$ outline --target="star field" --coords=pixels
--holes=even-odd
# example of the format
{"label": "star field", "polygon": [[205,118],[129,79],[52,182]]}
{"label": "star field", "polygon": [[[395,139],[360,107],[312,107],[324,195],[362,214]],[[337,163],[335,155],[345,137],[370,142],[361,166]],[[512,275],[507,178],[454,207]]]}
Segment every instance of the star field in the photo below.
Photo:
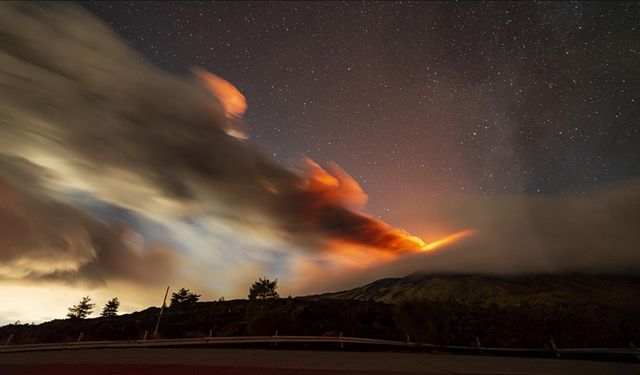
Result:
{"label": "star field", "polygon": [[[379,279],[414,274],[517,275],[596,274],[638,276],[640,269],[640,2],[90,2],[74,4],[53,2],[0,4],[0,174],[0,291],[7,302],[0,306],[0,323],[58,319],[83,296],[90,295],[99,306],[118,295],[124,312],[141,311],[158,303],[166,289],[190,288],[208,300],[246,298],[248,288],[259,276],[279,280],[281,295],[307,295],[350,289]],[[302,157],[307,156],[328,169],[333,178]],[[334,161],[357,181],[332,168]]]}
{"label": "star field", "polygon": [[112,3],[94,2],[83,5],[106,21],[152,63],[178,75],[189,75],[191,67],[201,67],[228,79],[246,95],[249,107],[246,117],[250,138],[276,159],[291,166],[304,154],[322,163],[333,160],[359,181],[371,198],[371,212],[385,216],[394,197],[428,193],[453,192],[488,195],[499,194],[582,194],[604,185],[640,175],[640,4],[631,2],[477,3],[388,3],[351,2],[335,3],[178,3],[158,2]]}

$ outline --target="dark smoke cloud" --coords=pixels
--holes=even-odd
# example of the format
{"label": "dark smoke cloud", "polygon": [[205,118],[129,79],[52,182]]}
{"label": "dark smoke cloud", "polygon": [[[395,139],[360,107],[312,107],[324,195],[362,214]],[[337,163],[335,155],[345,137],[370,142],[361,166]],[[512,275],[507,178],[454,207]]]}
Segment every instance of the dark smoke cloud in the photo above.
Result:
{"label": "dark smoke cloud", "polygon": [[[289,184],[294,177],[227,135],[222,129],[225,121],[220,103],[207,95],[200,86],[170,76],[144,65],[139,56],[94,18],[77,8],[54,6],[43,10],[38,7],[5,5],[0,15],[2,50],[2,85],[0,110],[4,118],[1,130],[3,152],[21,156],[53,169],[62,183],[87,185],[108,200],[147,211],[150,198],[157,198],[156,204],[189,212],[200,199],[216,196],[216,200],[246,207],[269,204],[268,193],[257,181],[262,179],[274,185]],[[229,215],[235,215],[236,210],[225,210],[229,204],[217,208]]]}
{"label": "dark smoke cloud", "polygon": [[[184,79],[172,76],[144,64],[139,56],[103,24],[81,9],[69,5],[4,3],[0,7],[0,153],[4,157],[24,160],[1,172],[10,177],[21,174],[24,167],[40,169],[32,174],[44,176],[37,188],[53,198],[73,189],[91,192],[99,199],[137,212],[148,217],[187,217],[191,215],[210,216],[231,223],[240,231],[282,238],[308,249],[321,248],[327,239],[337,238],[370,246],[388,247],[392,251],[402,245],[393,229],[373,219],[345,208],[342,201],[324,201],[326,191],[309,191],[307,176],[279,166],[261,153],[255,145],[229,136],[226,131],[229,125],[223,105],[195,78]],[[120,258],[101,256],[108,250],[122,248],[97,221],[62,203],[48,200],[56,208],[29,210],[23,206],[11,207],[15,215],[4,218],[7,223],[22,215],[29,222],[50,222],[61,216],[69,225],[68,240],[59,246],[48,240],[21,243],[12,237],[13,250],[2,250],[4,259],[27,259],[34,265],[47,257],[78,260],[70,265],[51,266],[48,273],[60,278],[79,274],[77,268],[105,267],[111,270],[128,267],[127,256]],[[35,237],[49,238],[52,234],[37,225],[30,227]],[[19,194],[26,184],[9,188]],[[27,200],[40,196],[36,191],[25,196]]]}

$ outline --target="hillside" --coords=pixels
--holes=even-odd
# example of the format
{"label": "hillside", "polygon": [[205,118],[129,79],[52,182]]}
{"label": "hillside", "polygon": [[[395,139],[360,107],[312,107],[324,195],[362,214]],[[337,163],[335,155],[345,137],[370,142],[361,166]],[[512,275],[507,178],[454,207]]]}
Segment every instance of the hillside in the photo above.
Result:
{"label": "hillside", "polygon": [[399,278],[389,278],[378,280],[364,286],[343,291],[304,297],[311,300],[338,299],[370,300],[393,304],[401,301],[418,299],[437,302],[456,303],[464,305],[478,305],[487,307],[495,303],[501,307],[519,306],[524,303],[533,304],[551,305],[560,303],[565,304],[595,303],[616,306],[634,304],[640,304],[640,277],[634,276],[599,275],[538,275],[516,276],[460,275],[438,275],[414,273],[414,274]]}
{"label": "hillside", "polygon": [[[339,335],[397,340],[404,340],[408,336],[415,342],[462,345],[476,345],[476,336],[485,346],[547,348],[551,336],[560,347],[626,347],[629,342],[640,342],[640,281],[639,277],[592,275],[539,275],[512,277],[469,275],[436,275],[414,274],[407,277],[383,279],[358,288],[340,292],[254,303],[244,300],[192,303],[165,309],[160,326],[160,338],[181,338],[215,336],[272,335],[277,330],[280,335]],[[154,307],[142,311],[110,318],[97,318],[77,320],[56,320],[37,325],[17,324],[0,327],[0,343],[12,335],[13,344],[75,341],[82,332],[83,341],[141,339],[147,330],[150,339],[160,310]]]}
{"label": "hillside", "polygon": [[[264,309],[252,309],[248,300],[236,300],[187,304],[165,309],[160,323],[159,338],[185,338],[213,336],[219,337],[251,335],[273,335],[277,329],[280,335],[292,334],[305,335],[337,335],[341,332],[348,336],[401,339],[403,334],[396,329],[392,319],[392,306],[386,304],[363,301],[333,300],[317,301],[298,301],[294,299],[280,299],[266,303]],[[12,324],[0,327],[0,342],[4,342],[11,334],[13,344],[23,344],[76,341],[81,332],[83,341],[102,340],[128,340],[143,339],[146,330],[150,339],[154,330],[160,309],[155,306],[141,311],[109,318],[67,319],[58,319],[36,325],[28,324]]]}

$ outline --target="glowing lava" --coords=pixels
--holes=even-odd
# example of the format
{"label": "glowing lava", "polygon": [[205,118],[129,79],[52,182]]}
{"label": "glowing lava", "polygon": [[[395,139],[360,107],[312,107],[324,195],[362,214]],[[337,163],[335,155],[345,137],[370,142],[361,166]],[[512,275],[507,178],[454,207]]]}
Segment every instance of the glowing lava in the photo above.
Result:
{"label": "glowing lava", "polygon": [[431,251],[439,248],[444,246],[452,244],[463,238],[473,235],[476,231],[472,229],[464,229],[466,230],[459,231],[447,236],[435,241],[426,244],[420,251]]}
{"label": "glowing lava", "polygon": [[409,234],[403,230],[398,228],[392,228],[400,232],[394,234],[401,238],[398,240],[402,245],[394,249],[366,246],[353,242],[338,240],[334,240],[330,245],[326,254],[327,258],[345,266],[355,268],[366,268],[380,264],[396,260],[403,256],[441,249],[475,233],[475,230],[469,229],[456,232],[434,241],[426,243],[420,238]]}

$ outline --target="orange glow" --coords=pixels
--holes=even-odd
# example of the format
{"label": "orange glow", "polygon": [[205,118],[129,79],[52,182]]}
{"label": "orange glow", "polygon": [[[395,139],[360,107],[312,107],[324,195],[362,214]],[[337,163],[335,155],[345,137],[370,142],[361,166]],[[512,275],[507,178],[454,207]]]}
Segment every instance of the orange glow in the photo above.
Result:
{"label": "orange glow", "polygon": [[331,174],[318,164],[309,158],[304,158],[307,175],[307,185],[304,189],[306,192],[311,193],[321,200],[323,205],[332,204],[347,206],[352,209],[362,209],[366,203],[368,198],[356,180],[347,173],[335,163],[330,163]]}
{"label": "orange glow", "polygon": [[[429,243],[425,243],[418,237],[412,236],[400,229],[392,228],[397,231],[398,239],[394,251],[389,251],[389,247],[381,248],[363,246],[360,244],[339,240],[332,241],[328,248],[327,256],[334,261],[344,266],[351,268],[366,268],[380,264],[393,261],[404,255],[432,251],[451,245],[459,240],[474,234],[476,230],[468,229],[459,231]],[[393,245],[386,245],[392,247]]]}
{"label": "orange glow", "polygon": [[475,232],[469,229],[454,233],[429,243],[403,229],[391,226],[383,221],[365,214],[362,212],[367,200],[366,195],[356,180],[335,164],[330,164],[329,172],[312,160],[305,158],[306,175],[305,184],[302,188],[301,205],[301,213],[306,220],[318,223],[320,227],[325,229],[330,239],[328,247],[329,257],[343,264],[358,267],[366,267],[377,263],[391,261],[403,254],[431,251],[453,243]]}
{"label": "orange glow", "polygon": [[243,129],[242,123],[236,120],[240,120],[247,108],[246,98],[234,85],[218,76],[202,69],[197,68],[192,70],[196,76],[201,79],[205,86],[220,102],[224,110],[224,114],[228,121],[225,125],[224,131],[229,135],[235,138],[242,139],[247,139],[248,137],[246,133]]}
{"label": "orange glow", "polygon": [[420,251],[431,251],[450,244],[454,243],[463,238],[473,235],[476,231],[472,229],[467,229],[452,234],[440,239],[426,244]]}
{"label": "orange glow", "polygon": [[195,74],[203,81],[206,86],[220,101],[225,111],[225,116],[228,118],[233,118],[242,117],[247,108],[246,98],[234,85],[218,76],[202,69],[194,69]]}
{"label": "orange glow", "polygon": [[358,244],[343,241],[335,240],[330,245],[327,252],[328,258],[339,264],[351,268],[366,268],[378,264],[392,261],[398,258],[400,254],[395,252],[385,251],[378,248],[374,248],[364,247]]}
{"label": "orange glow", "polygon": [[314,161],[306,157],[305,161],[310,172],[309,179],[310,183],[315,183],[319,184],[323,186],[336,187],[340,185],[340,181],[335,177],[330,174]]}

